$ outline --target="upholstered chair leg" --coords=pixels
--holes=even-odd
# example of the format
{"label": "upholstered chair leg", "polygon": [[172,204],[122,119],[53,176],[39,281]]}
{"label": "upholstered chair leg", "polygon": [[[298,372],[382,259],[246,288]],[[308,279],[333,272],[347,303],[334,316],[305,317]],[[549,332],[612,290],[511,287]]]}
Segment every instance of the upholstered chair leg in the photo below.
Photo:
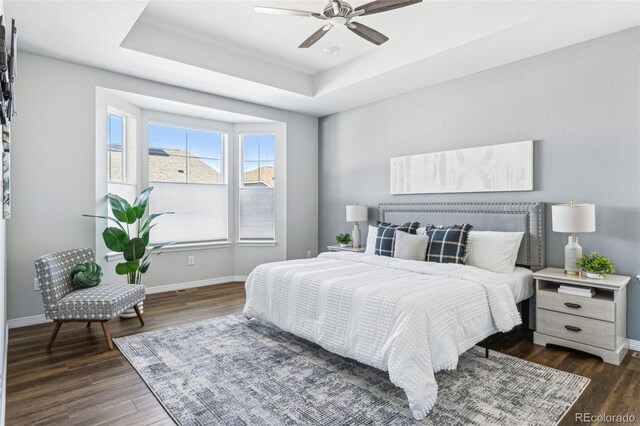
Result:
{"label": "upholstered chair leg", "polygon": [[101,321],[101,324],[105,337],[108,348],[111,350],[113,349],[113,345],[108,326],[106,321]]}
{"label": "upholstered chair leg", "polygon": [[141,313],[137,304],[133,306],[133,307],[142,326],[146,325],[145,324]]}
{"label": "upholstered chair leg", "polygon": [[89,322],[91,321],[87,322],[87,327],[90,327],[91,326],[91,322]]}
{"label": "upholstered chair leg", "polygon": [[55,321],[55,324],[54,329],[49,342],[46,349],[47,352],[50,352],[59,330],[62,324],[62,321]]}

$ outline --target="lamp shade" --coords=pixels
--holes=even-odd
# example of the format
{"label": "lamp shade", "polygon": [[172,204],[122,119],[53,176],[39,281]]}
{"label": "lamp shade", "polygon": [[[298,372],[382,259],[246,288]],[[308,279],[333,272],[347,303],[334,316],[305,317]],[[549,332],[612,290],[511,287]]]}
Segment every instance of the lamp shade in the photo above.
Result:
{"label": "lamp shade", "polygon": [[368,221],[368,207],[363,205],[346,205],[346,221],[351,222]]}
{"label": "lamp shade", "polygon": [[572,203],[570,204],[552,205],[552,228],[554,232],[574,233],[595,232],[595,206],[592,204],[578,204]]}

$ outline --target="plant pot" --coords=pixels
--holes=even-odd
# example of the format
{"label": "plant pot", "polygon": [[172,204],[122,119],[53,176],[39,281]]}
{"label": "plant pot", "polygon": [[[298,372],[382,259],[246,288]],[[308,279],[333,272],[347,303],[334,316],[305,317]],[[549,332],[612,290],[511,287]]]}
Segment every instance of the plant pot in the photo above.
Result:
{"label": "plant pot", "polygon": [[[120,313],[120,318],[126,319],[133,318],[137,318],[137,315],[133,307],[130,308]],[[138,305],[141,315],[144,311],[143,306],[143,302],[140,302]]]}
{"label": "plant pot", "polygon": [[602,279],[602,278],[598,272],[592,272],[586,271],[586,274],[587,278],[594,279]]}
{"label": "plant pot", "polygon": [[341,242],[340,247],[348,247],[348,244],[342,244]]}

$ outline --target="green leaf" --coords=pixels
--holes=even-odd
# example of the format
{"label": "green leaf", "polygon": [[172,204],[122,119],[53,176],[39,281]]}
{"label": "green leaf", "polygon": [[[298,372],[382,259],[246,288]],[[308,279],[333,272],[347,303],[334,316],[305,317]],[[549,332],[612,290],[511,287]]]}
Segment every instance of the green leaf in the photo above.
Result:
{"label": "green leaf", "polygon": [[138,219],[141,219],[144,215],[147,207],[148,201],[150,194],[154,187],[149,187],[140,193],[134,202],[133,209],[135,214]]}
{"label": "green leaf", "polygon": [[132,239],[126,243],[123,249],[123,253],[125,260],[129,261],[129,262],[138,260],[142,258],[145,253],[146,246],[144,242],[141,238],[136,238]]}
{"label": "green leaf", "polygon": [[117,264],[115,269],[117,274],[121,275],[125,275],[131,272],[136,272],[139,266],[139,262],[140,261],[136,260],[135,261],[119,263]]}
{"label": "green leaf", "polygon": [[162,213],[154,213],[148,216],[146,220],[145,220],[140,228],[139,233],[142,234],[148,231],[149,230],[153,220],[158,217],[167,214],[173,214],[173,212],[164,212]]}
{"label": "green leaf", "polygon": [[150,233],[151,229],[156,226],[156,224],[152,224],[141,236],[141,238],[145,244],[146,247],[149,243]]}
{"label": "green leaf", "polygon": [[144,274],[145,273],[146,273],[150,265],[150,261],[146,261],[148,262],[143,262],[139,269],[140,273]]}
{"label": "green leaf", "polygon": [[137,218],[136,214],[132,206],[124,199],[114,194],[108,194],[108,198],[111,208],[112,212],[116,219],[120,221],[128,224],[132,224],[136,222]]}
{"label": "green leaf", "polygon": [[113,251],[118,252],[123,252],[125,244],[129,241],[129,237],[126,232],[119,228],[113,227],[107,227],[103,232],[103,239],[107,248]]}
{"label": "green leaf", "polygon": [[83,214],[82,216],[85,217],[95,218],[106,219],[115,223],[118,227],[124,231],[124,228],[121,223],[117,220],[113,218],[105,216],[100,216]]}

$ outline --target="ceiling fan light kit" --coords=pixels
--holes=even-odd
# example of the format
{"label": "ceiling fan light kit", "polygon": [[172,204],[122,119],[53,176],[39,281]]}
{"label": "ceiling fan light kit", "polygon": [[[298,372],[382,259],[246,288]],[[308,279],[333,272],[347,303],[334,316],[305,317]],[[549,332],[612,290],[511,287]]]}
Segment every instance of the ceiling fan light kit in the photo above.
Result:
{"label": "ceiling fan light kit", "polygon": [[291,9],[268,7],[255,7],[255,11],[260,13],[295,16],[310,17],[325,21],[325,25],[300,44],[299,48],[309,48],[322,38],[329,30],[335,26],[343,26],[355,34],[368,41],[376,45],[380,45],[386,42],[389,38],[377,31],[365,25],[351,20],[355,18],[389,11],[395,9],[404,7],[421,2],[423,0],[376,0],[358,7],[354,9],[351,5],[346,2],[339,0],[329,0],[321,14],[312,12]]}

